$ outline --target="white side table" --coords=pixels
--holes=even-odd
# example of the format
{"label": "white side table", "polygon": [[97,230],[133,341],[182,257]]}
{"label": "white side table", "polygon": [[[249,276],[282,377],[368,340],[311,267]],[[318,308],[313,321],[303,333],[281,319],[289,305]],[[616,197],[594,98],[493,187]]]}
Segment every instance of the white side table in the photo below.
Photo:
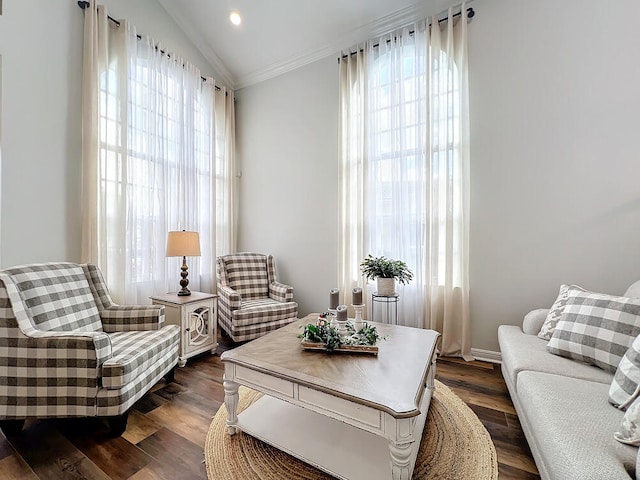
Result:
{"label": "white side table", "polygon": [[155,295],[150,297],[154,305],[165,305],[165,321],[169,324],[179,325],[181,331],[180,340],[179,361],[178,366],[184,367],[188,358],[200,353],[210,350],[213,355],[218,345],[217,338],[217,295],[192,291],[190,296],[179,296],[175,293],[170,293]]}

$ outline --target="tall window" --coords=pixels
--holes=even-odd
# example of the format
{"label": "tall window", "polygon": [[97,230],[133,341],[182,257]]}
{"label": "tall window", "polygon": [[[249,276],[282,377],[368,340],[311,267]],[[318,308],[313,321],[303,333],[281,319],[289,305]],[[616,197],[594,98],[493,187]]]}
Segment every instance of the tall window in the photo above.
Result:
{"label": "tall window", "polygon": [[[431,328],[444,332],[442,352],[469,356],[468,277],[468,97],[466,47],[466,17],[454,21],[451,12],[443,28],[437,19],[430,19],[370,41],[356,52],[342,57],[340,67],[340,124],[341,226],[340,265],[341,287],[347,291],[362,280],[356,265],[368,254],[403,260],[414,273],[414,280],[408,285],[399,287],[398,323],[409,326]],[[373,285],[368,285],[369,293],[376,289]]]}
{"label": "tall window", "polygon": [[[232,199],[233,141],[233,93],[215,85],[211,79],[203,81],[197,68],[182,59],[162,53],[149,38],[138,39],[134,28],[122,21],[118,29],[110,25],[106,62],[98,62],[97,88],[99,92],[96,109],[98,117],[95,180],[88,171],[83,172],[85,188],[95,186],[95,222],[83,221],[83,244],[84,260],[99,263],[114,297],[125,303],[147,303],[150,294],[177,290],[181,259],[165,257],[167,232],[171,230],[192,230],[200,233],[202,257],[188,261],[190,286],[195,290],[212,291],[215,284],[215,257],[233,249]],[[95,238],[89,246],[87,240],[92,234]]]}

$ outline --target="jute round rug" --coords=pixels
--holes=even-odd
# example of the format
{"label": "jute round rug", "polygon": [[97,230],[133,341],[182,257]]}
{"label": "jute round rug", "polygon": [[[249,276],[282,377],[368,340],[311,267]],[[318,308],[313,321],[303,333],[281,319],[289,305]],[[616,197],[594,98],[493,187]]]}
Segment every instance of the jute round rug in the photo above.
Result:
{"label": "jute round rug", "polygon": [[[472,410],[455,394],[440,382],[436,381],[436,387],[429,411],[412,479],[457,479],[489,480],[498,478],[497,455],[489,434]],[[223,404],[214,417],[207,434],[204,451],[208,480],[327,480],[333,477],[308,465],[285,453],[246,434],[228,435],[225,423],[228,414]],[[260,398],[261,394],[241,386],[238,413]]]}

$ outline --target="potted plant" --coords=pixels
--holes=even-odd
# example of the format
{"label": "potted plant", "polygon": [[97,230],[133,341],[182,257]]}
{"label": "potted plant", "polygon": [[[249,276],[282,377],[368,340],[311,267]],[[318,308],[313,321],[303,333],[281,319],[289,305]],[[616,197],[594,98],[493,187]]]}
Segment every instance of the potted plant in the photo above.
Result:
{"label": "potted plant", "polygon": [[363,275],[368,280],[376,279],[377,285],[377,294],[390,296],[395,294],[395,279],[402,284],[406,284],[413,279],[413,275],[404,261],[388,259],[384,256],[378,257],[374,257],[370,254],[361,262],[360,267]]}

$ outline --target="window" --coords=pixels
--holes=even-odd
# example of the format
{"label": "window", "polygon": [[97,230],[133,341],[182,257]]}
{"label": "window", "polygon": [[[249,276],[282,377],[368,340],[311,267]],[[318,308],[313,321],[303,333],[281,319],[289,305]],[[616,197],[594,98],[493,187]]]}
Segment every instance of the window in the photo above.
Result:
{"label": "window", "polygon": [[233,100],[225,89],[216,89],[210,82],[203,82],[197,69],[158,52],[148,39],[138,40],[132,35],[126,55],[115,56],[101,75],[99,83],[98,238],[99,263],[118,302],[147,303],[147,297],[157,291],[176,291],[180,259],[165,259],[167,231],[181,229],[199,231],[202,256],[189,264],[190,287],[196,290],[212,291],[215,283],[215,256],[230,251],[231,214],[231,169],[233,114]]}

